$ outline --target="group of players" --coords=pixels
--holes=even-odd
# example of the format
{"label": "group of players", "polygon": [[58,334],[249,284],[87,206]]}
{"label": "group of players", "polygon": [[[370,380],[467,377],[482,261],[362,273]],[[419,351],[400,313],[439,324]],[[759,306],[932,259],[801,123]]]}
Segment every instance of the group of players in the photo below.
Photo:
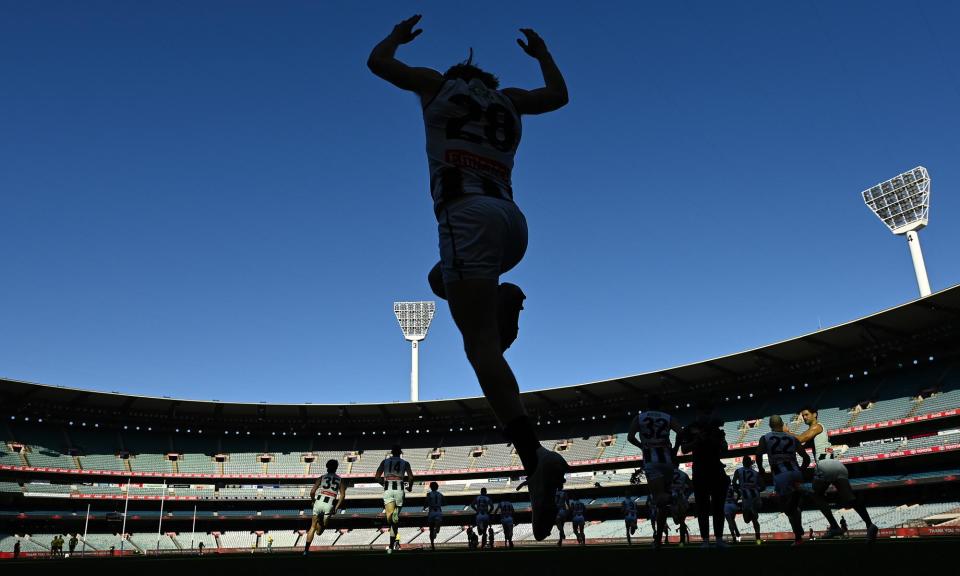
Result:
{"label": "group of players", "polygon": [[[679,532],[681,545],[688,542],[687,518],[691,494],[695,495],[703,543],[709,545],[709,515],[714,515],[714,541],[717,546],[724,546],[723,527],[725,521],[734,537],[740,536],[735,520],[739,511],[748,525],[752,524],[757,544],[762,544],[759,521],[762,491],[770,478],[781,509],[789,520],[795,536],[795,545],[803,541],[801,502],[805,495],[829,522],[829,530],[821,537],[834,538],[844,534],[825,498],[828,487],[835,486],[839,505],[855,509],[866,525],[868,540],[874,540],[878,533],[865,506],[852,492],[846,467],[836,457],[814,407],[804,407],[799,414],[808,428],[800,433],[791,433],[778,414],[769,418],[770,431],[759,439],[754,457],[744,455],[741,467],[728,479],[719,460],[697,473],[697,452],[721,455],[728,449],[718,421],[702,417],[686,428],[660,408],[660,398],[650,397],[646,410],[637,415],[631,425],[627,440],[641,449],[649,496],[647,502],[654,534],[654,547],[660,547],[669,528],[667,521],[671,519]],[[399,446],[394,446],[390,455],[378,467],[375,478],[382,485],[385,516],[390,539],[387,551],[399,549],[399,521],[405,493],[413,489],[413,473]],[[346,484],[337,474],[338,462],[327,461],[327,473],[317,479],[310,494],[313,505],[313,519],[306,536],[304,554],[308,552],[314,537],[323,532],[329,519],[344,503]],[[498,516],[506,546],[513,548],[514,504],[505,499],[496,504],[483,487],[470,506],[475,513],[475,526],[482,539],[480,548],[492,547],[491,520]],[[556,491],[558,546],[565,540],[564,525],[570,520],[578,543],[585,544],[586,505],[577,497],[570,498],[563,488]],[[436,482],[431,482],[425,505],[431,548],[435,543],[443,521],[444,498]],[[629,488],[622,502],[627,542],[631,543],[637,529],[638,505]],[[701,488],[679,466],[678,453],[681,448],[694,456],[694,480],[701,476]],[[805,492],[801,487],[812,462],[816,464],[812,476],[812,492]],[[764,465],[764,456],[770,468],[769,475]],[[675,433],[675,441],[671,444],[670,431]],[[718,468],[719,474],[703,473]]]}

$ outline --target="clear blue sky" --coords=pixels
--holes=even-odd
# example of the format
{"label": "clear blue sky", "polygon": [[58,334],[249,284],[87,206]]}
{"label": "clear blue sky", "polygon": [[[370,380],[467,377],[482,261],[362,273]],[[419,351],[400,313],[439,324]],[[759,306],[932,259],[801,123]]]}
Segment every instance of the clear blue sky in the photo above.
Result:
{"label": "clear blue sky", "polygon": [[[37,382],[128,393],[240,401],[339,403],[402,400],[408,395],[409,349],[392,314],[392,301],[432,299],[424,276],[437,258],[421,117],[416,99],[373,76],[364,65],[369,51],[402,18],[422,12],[424,33],[397,55],[410,64],[446,69],[474,48],[476,62],[499,75],[504,86],[538,87],[540,69],[515,43],[519,27],[534,27],[545,38],[569,85],[571,104],[554,114],[526,118],[513,186],[531,227],[528,257],[508,276],[529,294],[518,341],[507,354],[524,390],[566,385],[665,368],[785,339],[908,301],[918,295],[906,241],[890,234],[862,203],[860,190],[922,163],[934,177],[931,226],[920,235],[934,290],[960,283],[956,249],[960,244],[959,2],[893,2],[495,2],[295,2],[191,1],[175,2],[2,2],[0,15],[0,375]],[[480,394],[445,304],[441,306],[420,355],[423,399]]]}

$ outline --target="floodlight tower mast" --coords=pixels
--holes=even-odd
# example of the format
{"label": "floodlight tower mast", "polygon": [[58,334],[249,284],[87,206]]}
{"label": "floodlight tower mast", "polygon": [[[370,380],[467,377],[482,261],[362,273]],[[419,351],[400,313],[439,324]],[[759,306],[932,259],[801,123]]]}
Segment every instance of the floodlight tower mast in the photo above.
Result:
{"label": "floodlight tower mast", "polygon": [[921,297],[930,296],[931,290],[921,249],[918,232],[928,224],[931,187],[931,180],[925,167],[920,166],[863,191],[862,196],[867,205],[895,235],[906,235],[914,266],[917,281]]}
{"label": "floodlight tower mast", "polygon": [[410,341],[412,346],[411,358],[412,362],[411,373],[411,401],[416,402],[419,396],[419,371],[418,354],[419,342],[424,340],[435,313],[435,301],[422,301],[420,302],[394,302],[394,311],[406,340]]}

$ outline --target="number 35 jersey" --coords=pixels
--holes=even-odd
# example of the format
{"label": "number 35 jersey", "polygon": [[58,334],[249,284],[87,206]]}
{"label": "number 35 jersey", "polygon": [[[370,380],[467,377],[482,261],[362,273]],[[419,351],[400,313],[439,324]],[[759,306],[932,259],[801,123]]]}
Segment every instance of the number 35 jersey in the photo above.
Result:
{"label": "number 35 jersey", "polygon": [[426,146],[430,175],[430,184],[435,212],[438,216],[444,204],[465,195],[486,195],[513,201],[511,177],[515,154],[521,138],[521,120],[511,100],[500,91],[487,88],[480,79],[472,79],[469,83],[457,77],[445,81],[436,95],[423,110],[426,134]]}

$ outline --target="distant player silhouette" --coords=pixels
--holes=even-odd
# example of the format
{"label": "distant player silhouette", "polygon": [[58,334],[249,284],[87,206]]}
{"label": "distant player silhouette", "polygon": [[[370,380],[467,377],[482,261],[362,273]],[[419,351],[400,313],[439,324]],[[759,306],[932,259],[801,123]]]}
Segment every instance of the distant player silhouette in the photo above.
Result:
{"label": "distant player silhouette", "polygon": [[537,541],[549,536],[556,513],[554,495],[568,467],[560,454],[542,448],[520,398],[517,380],[502,354],[517,337],[519,315],[525,295],[516,285],[499,283],[499,276],[518,265],[527,248],[527,220],[514,201],[511,177],[514,158],[521,136],[521,115],[553,112],[568,102],[566,84],[543,40],[531,29],[520,29],[527,41],[516,40],[525,53],[538,61],[546,86],[533,90],[500,87],[496,77],[473,64],[472,57],[442,73],[429,68],[408,66],[394,57],[398,47],[415,39],[423,30],[414,30],[422,15],[415,15],[397,24],[391,33],[373,48],[367,63],[373,73],[400,88],[419,94],[425,126],[431,191],[439,236],[440,260],[427,277],[433,292],[448,301],[452,316],[463,337],[465,352],[492,409],[503,426],[504,435],[515,447],[525,470],[531,499],[533,532]]}

